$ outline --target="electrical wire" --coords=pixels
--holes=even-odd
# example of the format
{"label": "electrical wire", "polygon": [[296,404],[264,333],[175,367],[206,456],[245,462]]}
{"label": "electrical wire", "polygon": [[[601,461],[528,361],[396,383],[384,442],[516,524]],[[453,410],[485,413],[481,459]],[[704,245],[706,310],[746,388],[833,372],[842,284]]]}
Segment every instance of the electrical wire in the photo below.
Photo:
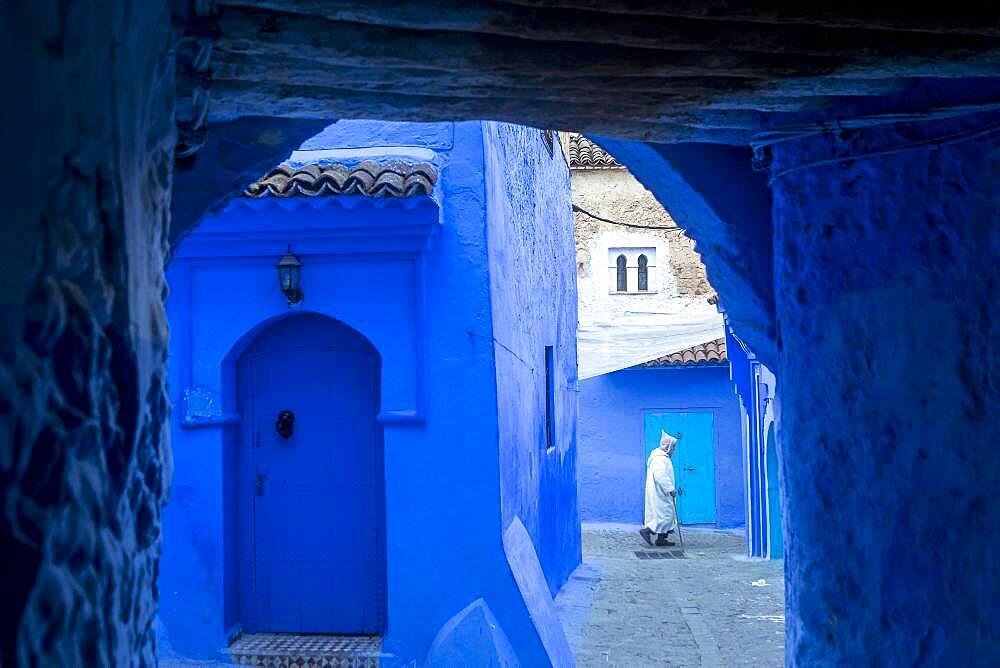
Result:
{"label": "electrical wire", "polygon": [[600,222],[631,228],[639,229],[658,230],[686,233],[685,229],[675,226],[654,226],[640,225],[611,220],[594,214],[573,203],[572,211],[581,213]]}
{"label": "electrical wire", "polygon": [[757,133],[749,143],[753,149],[757,149],[789,141],[840,131],[870,128],[903,123],[915,123],[952,118],[959,116],[990,112],[1000,110],[1000,102],[977,105],[968,105],[944,108],[937,108],[915,113],[891,113],[879,114],[863,117],[838,119],[776,129]]}
{"label": "electrical wire", "polygon": [[[509,347],[494,337],[480,334],[472,330],[467,330],[467,334],[471,337],[480,338],[494,343],[506,351],[519,361],[534,375],[536,372],[536,368],[527,362]],[[561,386],[568,391],[580,392],[577,378],[568,378],[566,383]]]}
{"label": "electrical wire", "polygon": [[776,180],[794,172],[819,166],[829,165],[904,152],[919,148],[931,147],[935,148],[988,135],[1000,130],[1000,121],[987,126],[975,129],[953,133],[939,137],[932,138],[895,146],[875,151],[847,155],[795,165],[780,171],[774,172],[770,175],[769,184],[773,184]]}

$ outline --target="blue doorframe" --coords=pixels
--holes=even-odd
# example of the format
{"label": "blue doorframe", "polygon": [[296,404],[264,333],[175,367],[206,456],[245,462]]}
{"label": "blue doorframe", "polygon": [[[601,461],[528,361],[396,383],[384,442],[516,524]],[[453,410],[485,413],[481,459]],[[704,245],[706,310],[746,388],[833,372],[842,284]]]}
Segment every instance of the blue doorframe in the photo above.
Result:
{"label": "blue doorframe", "polygon": [[[337,320],[316,314],[300,314],[283,319],[264,330],[242,354],[237,365],[239,410],[241,421],[238,469],[239,595],[240,623],[249,632],[353,633],[383,633],[386,620],[383,444],[382,429],[376,420],[379,408],[381,364],[377,351],[362,335]],[[291,434],[277,430],[278,415],[284,410],[292,413]]]}
{"label": "blue doorframe", "polygon": [[682,432],[682,439],[677,445],[672,459],[675,473],[675,482],[678,492],[677,497],[678,515],[682,524],[712,524],[716,523],[715,434],[715,415],[713,411],[658,411],[644,413],[644,449],[643,468],[650,452],[659,445],[661,429],[671,434]]}
{"label": "blue doorframe", "polygon": [[769,533],[769,551],[768,556],[773,559],[782,559],[783,555],[782,518],[778,472],[778,460],[776,450],[776,443],[774,422],[769,427],[767,434],[765,455],[767,475],[767,495],[768,505],[767,509]]}

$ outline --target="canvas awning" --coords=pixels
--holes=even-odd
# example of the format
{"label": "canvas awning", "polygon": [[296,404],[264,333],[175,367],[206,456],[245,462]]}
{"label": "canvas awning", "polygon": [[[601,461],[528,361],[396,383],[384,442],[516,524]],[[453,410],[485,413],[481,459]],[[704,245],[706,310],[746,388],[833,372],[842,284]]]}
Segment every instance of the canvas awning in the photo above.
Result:
{"label": "canvas awning", "polygon": [[578,360],[580,380],[631,367],[669,354],[712,341],[724,336],[723,316],[716,307],[706,302],[688,302],[666,312],[631,312],[607,321],[580,322],[578,332]]}

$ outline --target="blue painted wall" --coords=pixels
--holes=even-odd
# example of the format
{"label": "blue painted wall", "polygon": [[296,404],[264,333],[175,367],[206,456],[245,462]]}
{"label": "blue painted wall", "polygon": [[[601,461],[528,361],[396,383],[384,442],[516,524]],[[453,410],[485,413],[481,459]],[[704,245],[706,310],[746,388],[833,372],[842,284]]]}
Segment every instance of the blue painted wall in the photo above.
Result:
{"label": "blue painted wall", "polygon": [[645,457],[643,438],[643,416],[645,412],[667,410],[712,411],[715,417],[716,526],[727,528],[743,526],[745,522],[743,458],[739,407],[726,366],[715,367],[633,368],[588,379],[580,383],[579,458],[579,498],[581,519],[586,522],[616,522],[641,524],[643,516]]}
{"label": "blue painted wall", "polygon": [[[550,154],[538,129],[500,123],[484,123],[484,147],[488,174],[487,195],[490,288],[496,356],[500,445],[502,514],[504,528],[519,517],[537,547],[550,592],[554,595],[581,560],[581,541],[576,495],[577,356],[576,351],[577,297],[573,219],[569,204],[570,174],[558,143]],[[546,401],[545,346],[553,346],[554,427],[552,447],[547,449],[545,423]],[[535,175],[533,179],[523,179],[525,172]]]}
{"label": "blue painted wall", "polygon": [[[570,177],[567,163],[557,142],[550,152],[539,129],[500,123],[483,123],[484,149],[487,178],[488,253],[497,385],[501,506],[505,554],[550,660],[557,665],[573,665],[573,658],[551,599],[581,560],[581,538],[576,498],[576,467],[577,367],[576,344],[577,304],[574,231],[570,202]],[[546,347],[551,346],[552,436],[546,435]]]}
{"label": "blue painted wall", "polygon": [[[565,304],[537,330],[518,328],[509,310],[523,306],[506,299],[489,272],[504,265],[503,247],[539,224],[558,225],[561,216],[570,235],[568,175],[561,157],[551,158],[551,185],[565,186],[537,207],[532,219],[505,214],[502,206],[509,179],[532,183],[538,165],[520,159],[543,146],[538,131],[500,131],[480,124],[339,122],[305,144],[292,160],[359,161],[384,156],[434,162],[442,175],[434,197],[399,200],[336,197],[319,200],[239,200],[205,223],[179,245],[167,276],[172,290],[167,309],[173,329],[169,361],[175,472],[172,498],[165,515],[160,583],[163,636],[180,655],[211,658],[225,645],[226,634],[237,627],[237,545],[232,498],[234,464],[240,446],[233,384],[235,359],[261,329],[290,313],[315,312],[339,319],[369,339],[382,357],[382,402],[380,420],[385,446],[388,629],[383,641],[389,665],[423,661],[438,632],[477,599],[484,599],[524,666],[562,663],[561,627],[540,611],[580,557],[573,482],[572,398],[562,393],[557,423],[563,444],[524,491],[510,486],[513,459],[539,446],[534,428],[510,428],[518,414],[512,397],[525,378],[523,370],[497,360],[493,321],[500,323],[496,338],[515,350],[533,350],[553,336],[561,350],[561,377],[575,376],[575,314]],[[302,263],[303,305],[290,311],[278,289],[274,263],[289,241]],[[572,242],[547,230],[536,238],[537,251],[567,265],[554,273],[561,290],[572,271]],[[520,157],[504,164],[496,155]]]}

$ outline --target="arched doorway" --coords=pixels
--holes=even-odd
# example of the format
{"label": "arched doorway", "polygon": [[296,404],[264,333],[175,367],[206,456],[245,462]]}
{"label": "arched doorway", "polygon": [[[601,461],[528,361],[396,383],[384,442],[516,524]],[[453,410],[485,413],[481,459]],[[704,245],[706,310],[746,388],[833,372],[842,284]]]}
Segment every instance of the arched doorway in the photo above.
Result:
{"label": "arched doorway", "polygon": [[385,626],[385,581],[383,435],[376,418],[379,409],[381,361],[376,349],[359,333],[336,320],[315,313],[288,317],[265,329],[242,354],[237,363],[237,398],[241,423],[236,485],[239,540],[239,612],[244,629],[250,632],[353,633],[381,633]]}
{"label": "arched doorway", "polygon": [[768,504],[769,556],[773,559],[779,559],[783,557],[782,514],[781,510],[778,474],[778,460],[776,451],[775,427],[773,421],[768,429],[766,443],[767,496]]}

